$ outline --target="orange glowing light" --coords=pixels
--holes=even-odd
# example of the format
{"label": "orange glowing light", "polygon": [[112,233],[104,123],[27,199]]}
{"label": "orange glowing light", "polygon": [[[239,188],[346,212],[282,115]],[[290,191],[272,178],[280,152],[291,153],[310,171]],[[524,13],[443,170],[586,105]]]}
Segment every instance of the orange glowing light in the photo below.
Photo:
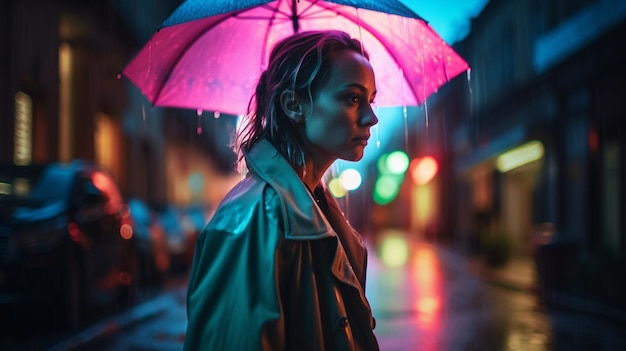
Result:
{"label": "orange glowing light", "polygon": [[410,171],[412,179],[415,183],[419,185],[423,185],[429,182],[437,174],[438,170],[438,163],[434,158],[430,156],[426,156],[426,157],[415,159],[411,162]]}
{"label": "orange glowing light", "polygon": [[413,259],[414,282],[417,289],[417,294],[415,302],[415,308],[419,313],[418,319],[422,326],[429,329],[437,328],[439,324],[439,320],[441,307],[440,288],[440,277],[435,254],[431,247],[421,246],[416,249]]}
{"label": "orange glowing light", "polygon": [[119,206],[121,206],[121,199],[120,195],[116,189],[116,186],[111,178],[101,172],[94,172],[91,177],[95,187],[103,193],[108,195],[108,201],[105,206],[108,213],[113,213],[119,210]]}
{"label": "orange glowing light", "polygon": [[418,310],[423,313],[431,315],[439,308],[440,304],[440,300],[434,297],[427,297],[420,299],[418,302]]}
{"label": "orange glowing light", "polygon": [[132,238],[133,234],[133,227],[128,224],[123,224],[120,228],[120,234],[123,238],[128,240],[128,239]]}
{"label": "orange glowing light", "polygon": [[419,321],[422,323],[420,324],[429,326],[435,324],[437,317],[437,313],[440,308],[440,301],[438,297],[422,297],[417,302],[417,308],[419,312]]}
{"label": "orange glowing light", "polygon": [[105,191],[110,187],[110,183],[107,177],[101,173],[97,172],[92,175],[92,180],[95,186],[101,191]]}

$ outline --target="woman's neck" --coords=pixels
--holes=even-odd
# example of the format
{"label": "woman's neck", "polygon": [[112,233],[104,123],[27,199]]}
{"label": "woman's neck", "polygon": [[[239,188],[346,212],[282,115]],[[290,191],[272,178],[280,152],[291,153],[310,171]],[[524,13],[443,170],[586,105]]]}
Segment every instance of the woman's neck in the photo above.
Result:
{"label": "woman's neck", "polygon": [[301,169],[298,173],[301,179],[308,188],[312,191],[320,184],[322,177],[328,168],[332,163],[325,165],[316,164],[315,162],[306,162],[305,166]]}

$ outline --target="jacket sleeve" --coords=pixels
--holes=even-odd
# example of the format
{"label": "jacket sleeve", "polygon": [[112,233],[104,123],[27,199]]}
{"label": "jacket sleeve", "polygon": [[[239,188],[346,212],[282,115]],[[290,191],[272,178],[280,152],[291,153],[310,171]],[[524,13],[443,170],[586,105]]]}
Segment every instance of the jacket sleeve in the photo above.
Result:
{"label": "jacket sleeve", "polygon": [[239,196],[228,199],[222,203],[211,221],[198,237],[188,283],[187,300],[187,312],[188,322],[184,350],[284,350],[284,323],[277,295],[276,263],[278,248],[282,237],[278,216],[268,204],[275,200],[266,198],[275,194],[253,184],[238,192]]}

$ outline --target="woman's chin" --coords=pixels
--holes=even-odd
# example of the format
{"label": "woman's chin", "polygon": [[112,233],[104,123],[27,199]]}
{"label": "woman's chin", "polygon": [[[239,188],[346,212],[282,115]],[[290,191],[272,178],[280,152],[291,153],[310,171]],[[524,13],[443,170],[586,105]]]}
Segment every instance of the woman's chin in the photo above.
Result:
{"label": "woman's chin", "polygon": [[356,150],[353,152],[349,154],[346,154],[345,157],[342,157],[343,160],[355,162],[359,161],[363,158],[364,154],[362,149],[360,150]]}

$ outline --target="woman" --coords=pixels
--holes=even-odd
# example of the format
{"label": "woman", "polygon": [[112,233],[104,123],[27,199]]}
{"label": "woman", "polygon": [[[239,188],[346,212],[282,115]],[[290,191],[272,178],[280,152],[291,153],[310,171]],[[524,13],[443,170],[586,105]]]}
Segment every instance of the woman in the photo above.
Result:
{"label": "woman", "polygon": [[336,159],[355,161],[361,159],[372,128],[378,121],[371,105],[376,94],[374,73],[360,42],[339,31],[299,32],[279,42],[272,50],[268,68],[260,77],[254,98],[248,109],[248,124],[239,135],[239,150],[248,170],[247,176],[225,197],[208,225],[198,238],[188,284],[187,301],[188,324],[184,350],[378,350],[378,344],[373,333],[374,321],[365,293],[366,251],[361,238],[348,223],[336,202],[321,181],[323,175]]}

